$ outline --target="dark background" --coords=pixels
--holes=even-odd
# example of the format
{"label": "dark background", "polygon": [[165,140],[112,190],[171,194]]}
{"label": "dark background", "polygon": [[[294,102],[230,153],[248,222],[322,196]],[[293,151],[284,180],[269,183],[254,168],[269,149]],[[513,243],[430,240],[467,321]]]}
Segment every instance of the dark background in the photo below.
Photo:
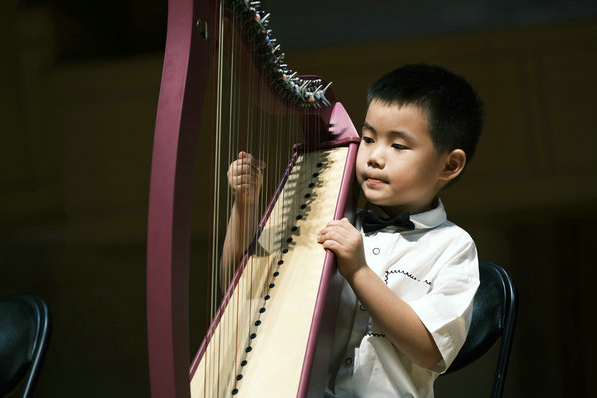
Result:
{"label": "dark background", "polygon": [[[592,360],[597,354],[587,325],[595,316],[593,291],[596,272],[592,247],[597,216],[596,135],[597,3],[589,0],[570,2],[526,0],[390,1],[313,1],[280,2],[264,1],[264,8],[272,12],[272,26],[287,55],[288,64],[303,73],[317,73],[334,82],[334,89],[359,128],[365,110],[364,97],[367,84],[387,70],[408,62],[440,63],[466,76],[475,86],[487,104],[487,125],[474,161],[462,180],[443,196],[450,219],[466,228],[475,237],[481,257],[500,263],[515,277],[521,296],[520,316],[507,380],[506,397],[590,396]],[[55,317],[53,339],[37,390],[40,397],[149,397],[145,304],[145,241],[148,191],[153,133],[165,39],[167,10],[166,1],[112,0],[99,2],[6,0],[0,5],[0,295],[32,291],[46,299]],[[476,365],[438,382],[437,397],[487,397],[495,351]],[[201,257],[207,234],[199,224],[194,229],[193,256]],[[204,208],[204,198],[197,198],[197,207]]]}

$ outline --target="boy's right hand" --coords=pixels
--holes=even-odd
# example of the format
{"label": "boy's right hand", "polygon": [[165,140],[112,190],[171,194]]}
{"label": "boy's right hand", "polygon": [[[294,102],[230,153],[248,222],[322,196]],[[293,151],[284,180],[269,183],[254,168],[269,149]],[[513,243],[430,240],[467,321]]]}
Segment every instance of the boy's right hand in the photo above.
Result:
{"label": "boy's right hand", "polygon": [[340,220],[332,220],[317,234],[317,242],[322,244],[323,248],[331,250],[335,253],[337,261],[338,268],[342,276],[350,283],[355,275],[361,270],[368,268],[364,251],[362,234],[351,224],[347,218],[343,218]]}
{"label": "boy's right hand", "polygon": [[254,205],[258,198],[263,180],[262,170],[266,167],[266,163],[261,160],[254,158],[251,154],[241,151],[238,156],[237,160],[233,161],[230,165],[227,173],[228,183],[237,203],[242,206],[249,206]]}

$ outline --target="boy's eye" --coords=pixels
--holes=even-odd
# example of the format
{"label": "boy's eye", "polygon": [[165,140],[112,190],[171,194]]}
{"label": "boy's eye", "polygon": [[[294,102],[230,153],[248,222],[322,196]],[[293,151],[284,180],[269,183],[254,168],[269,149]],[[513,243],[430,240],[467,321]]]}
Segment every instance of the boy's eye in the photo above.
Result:
{"label": "boy's eye", "polygon": [[399,144],[396,143],[392,144],[392,147],[399,150],[403,150],[408,149],[406,146]]}
{"label": "boy's eye", "polygon": [[374,140],[370,137],[365,137],[367,136],[363,137],[362,138],[362,139],[364,142],[369,144],[374,142]]}

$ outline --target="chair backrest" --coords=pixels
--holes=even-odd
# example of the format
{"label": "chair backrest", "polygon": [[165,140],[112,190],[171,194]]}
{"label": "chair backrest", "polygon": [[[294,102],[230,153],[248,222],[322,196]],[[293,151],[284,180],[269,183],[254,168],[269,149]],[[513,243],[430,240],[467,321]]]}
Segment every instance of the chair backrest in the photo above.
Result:
{"label": "chair backrest", "polygon": [[27,294],[9,296],[0,298],[0,397],[14,390],[17,386],[21,385],[22,397],[31,397],[38,375],[49,341],[52,323],[51,315],[47,305],[39,296]]}
{"label": "chair backrest", "polygon": [[480,278],[480,285],[473,302],[473,314],[469,332],[466,340],[458,355],[446,373],[451,373],[468,365],[487,353],[501,336],[498,360],[496,368],[491,398],[497,398],[502,396],[512,343],[518,309],[518,296],[516,287],[510,275],[501,267],[488,261],[481,260],[479,264]]}

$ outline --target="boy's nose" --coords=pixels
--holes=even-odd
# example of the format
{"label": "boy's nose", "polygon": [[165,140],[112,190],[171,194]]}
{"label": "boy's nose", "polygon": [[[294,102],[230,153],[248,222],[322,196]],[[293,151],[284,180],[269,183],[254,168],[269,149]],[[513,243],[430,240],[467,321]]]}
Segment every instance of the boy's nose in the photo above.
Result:
{"label": "boy's nose", "polygon": [[368,166],[375,168],[383,168],[385,165],[384,157],[382,155],[379,150],[376,150],[371,152],[368,161]]}

